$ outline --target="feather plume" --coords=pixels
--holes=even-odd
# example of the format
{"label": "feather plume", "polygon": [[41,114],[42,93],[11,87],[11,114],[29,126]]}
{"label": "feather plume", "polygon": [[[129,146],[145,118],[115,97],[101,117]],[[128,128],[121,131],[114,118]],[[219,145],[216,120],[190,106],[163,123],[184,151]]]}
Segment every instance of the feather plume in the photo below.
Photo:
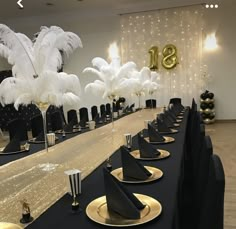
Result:
{"label": "feather plume", "polygon": [[18,109],[19,105],[32,103],[45,102],[57,106],[63,105],[65,103],[74,104],[77,108],[81,89],[79,78],[75,75],[71,74],[67,74],[63,72],[57,74],[57,68],[62,64],[62,57],[60,51],[64,52],[68,55],[78,47],[83,47],[80,39],[76,34],[69,32],[65,32],[60,28],[56,26],[51,26],[50,28],[42,27],[33,45],[31,40],[23,34],[19,33],[14,33],[11,29],[4,25],[0,24],[0,55],[8,59],[8,62],[13,65],[12,69],[14,77],[5,78],[0,85],[0,101],[2,105],[14,103],[15,108]]}
{"label": "feather plume", "polygon": [[92,83],[87,84],[85,88],[85,92],[91,91],[93,93],[97,96],[101,96],[101,94],[103,98],[116,99],[126,93],[127,89],[131,86],[132,82],[130,82],[134,79],[129,79],[128,77],[131,72],[136,68],[136,64],[133,62],[129,62],[121,66],[120,65],[120,61],[119,57],[113,58],[110,64],[109,64],[103,59],[99,57],[97,57],[92,60],[92,65],[99,69],[98,70],[94,68],[85,68],[83,72],[92,73],[97,75],[101,80],[96,80]]}
{"label": "feather plume", "polygon": [[20,77],[31,77],[31,75],[37,75],[36,71],[33,64],[32,56],[30,55],[30,51],[32,48],[32,41],[31,43],[29,39],[27,39],[25,35],[16,33],[13,31],[8,27],[6,25],[0,24],[0,35],[1,43],[9,49],[11,50],[9,58],[10,58],[12,64],[14,65],[12,71],[13,71],[13,75]]}

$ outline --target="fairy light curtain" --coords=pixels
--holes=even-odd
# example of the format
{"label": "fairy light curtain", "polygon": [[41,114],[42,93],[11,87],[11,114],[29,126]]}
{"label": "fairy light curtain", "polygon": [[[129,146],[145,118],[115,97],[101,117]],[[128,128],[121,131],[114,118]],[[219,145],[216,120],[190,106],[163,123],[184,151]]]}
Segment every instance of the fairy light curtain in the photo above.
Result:
{"label": "fairy light curtain", "polygon": [[[121,54],[123,62],[134,61],[140,70],[144,66],[149,66],[150,56],[148,50],[153,46],[158,46],[158,68],[157,72],[160,73],[160,81],[161,87],[152,98],[157,99],[157,104],[160,106],[167,105],[171,97],[182,97],[182,103],[186,105],[190,104],[193,97],[198,98],[201,92],[201,88],[203,87],[201,66],[202,64],[202,42],[203,20],[203,7],[200,5],[194,6],[177,8],[154,11],[123,15],[121,17]],[[168,44],[174,44],[177,48],[177,54],[179,63],[176,68],[169,70],[165,69],[161,64],[162,57],[162,49]],[[146,95],[146,99],[152,97],[147,95]]]}

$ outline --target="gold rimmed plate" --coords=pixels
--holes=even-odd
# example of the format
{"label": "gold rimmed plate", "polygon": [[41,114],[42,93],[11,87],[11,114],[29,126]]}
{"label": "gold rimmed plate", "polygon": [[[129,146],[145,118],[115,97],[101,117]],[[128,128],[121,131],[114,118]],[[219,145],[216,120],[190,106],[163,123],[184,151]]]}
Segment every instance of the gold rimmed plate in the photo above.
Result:
{"label": "gold rimmed plate", "polygon": [[[31,138],[33,139],[29,139],[28,142],[32,144],[42,144],[46,141],[37,141],[36,138]],[[57,137],[55,137],[55,141],[58,141],[59,138]]]}
{"label": "gold rimmed plate", "polygon": [[182,121],[183,117],[182,115],[179,115],[178,114],[177,119],[181,119]]}
{"label": "gold rimmed plate", "polygon": [[1,148],[0,149],[0,155],[8,155],[17,154],[25,152],[28,152],[29,150],[30,144],[26,143],[26,144],[20,146],[21,150],[20,148],[20,151],[10,152],[3,152],[4,148],[5,147]]}
{"label": "gold rimmed plate", "polygon": [[111,174],[115,177],[120,181],[126,183],[145,183],[154,181],[159,179],[163,176],[163,172],[159,169],[154,167],[148,166],[143,166],[152,174],[145,180],[137,180],[133,179],[131,180],[127,180],[123,178],[123,170],[122,168],[118,168],[112,171]]}
{"label": "gold rimmed plate", "polygon": [[99,224],[108,226],[117,227],[124,227],[135,226],[143,224],[148,222],[154,219],[160,215],[162,211],[162,207],[159,201],[149,196],[141,194],[134,194],[145,206],[145,208],[140,211],[140,219],[128,219],[112,211],[108,211],[107,206],[106,200],[106,196],[103,196],[96,199],[89,203],[86,209],[86,213],[89,218],[93,221]]}
{"label": "gold rimmed plate", "polygon": [[182,119],[176,119],[177,124],[178,123],[182,122]]}
{"label": "gold rimmed plate", "polygon": [[57,134],[64,134],[62,133],[67,134],[71,134],[81,132],[81,128],[73,128],[73,130],[72,131],[68,131],[58,130],[54,132]]}
{"label": "gold rimmed plate", "polygon": [[178,130],[174,129],[171,128],[170,131],[166,132],[160,132],[159,130],[159,133],[164,134],[173,134],[179,132]]}
{"label": "gold rimmed plate", "polygon": [[178,123],[174,123],[174,125],[173,123],[174,127],[179,127],[181,125]]}
{"label": "gold rimmed plate", "polygon": [[3,229],[23,229],[23,228],[16,224],[5,222],[0,222],[0,228]]}
{"label": "gold rimmed plate", "polygon": [[145,158],[141,157],[140,152],[139,150],[135,150],[129,153],[136,159],[141,160],[158,160],[166,158],[170,156],[170,153],[168,151],[160,149],[156,149],[161,153],[155,157],[151,158]]}
{"label": "gold rimmed plate", "polygon": [[146,137],[145,140],[150,143],[153,144],[165,144],[170,143],[175,141],[176,140],[172,137],[167,136],[163,136],[163,137],[165,140],[164,141],[156,142],[150,142],[149,137]]}

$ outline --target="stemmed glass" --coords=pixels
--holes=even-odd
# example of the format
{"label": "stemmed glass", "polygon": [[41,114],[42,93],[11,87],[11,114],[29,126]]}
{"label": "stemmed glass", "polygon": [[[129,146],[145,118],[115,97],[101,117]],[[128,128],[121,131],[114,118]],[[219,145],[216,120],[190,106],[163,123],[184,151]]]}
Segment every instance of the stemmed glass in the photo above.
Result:
{"label": "stemmed glass", "polygon": [[[35,104],[40,111],[42,115],[43,119],[43,127],[44,137],[45,149],[48,154],[48,149],[47,132],[47,125],[46,114],[47,110],[50,105],[49,103],[45,102],[36,102]],[[45,171],[50,171],[54,170],[57,165],[55,164],[49,163],[49,162],[47,163],[42,166],[42,170]]]}

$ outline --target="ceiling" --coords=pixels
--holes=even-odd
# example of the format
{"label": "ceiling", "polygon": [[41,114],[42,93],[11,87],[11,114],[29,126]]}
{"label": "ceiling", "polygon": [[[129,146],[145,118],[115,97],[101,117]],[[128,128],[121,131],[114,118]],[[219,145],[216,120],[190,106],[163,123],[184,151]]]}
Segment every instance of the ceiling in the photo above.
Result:
{"label": "ceiling", "polygon": [[220,0],[21,0],[24,7],[23,9],[19,9],[17,2],[19,0],[4,0],[4,3],[0,3],[0,20],[6,20],[15,18],[20,17],[25,17],[38,16],[58,14],[62,13],[75,12],[83,16],[88,16],[94,14],[102,14],[100,15],[109,14],[121,14],[144,11],[159,9],[201,4],[208,2],[213,3],[219,3]]}

